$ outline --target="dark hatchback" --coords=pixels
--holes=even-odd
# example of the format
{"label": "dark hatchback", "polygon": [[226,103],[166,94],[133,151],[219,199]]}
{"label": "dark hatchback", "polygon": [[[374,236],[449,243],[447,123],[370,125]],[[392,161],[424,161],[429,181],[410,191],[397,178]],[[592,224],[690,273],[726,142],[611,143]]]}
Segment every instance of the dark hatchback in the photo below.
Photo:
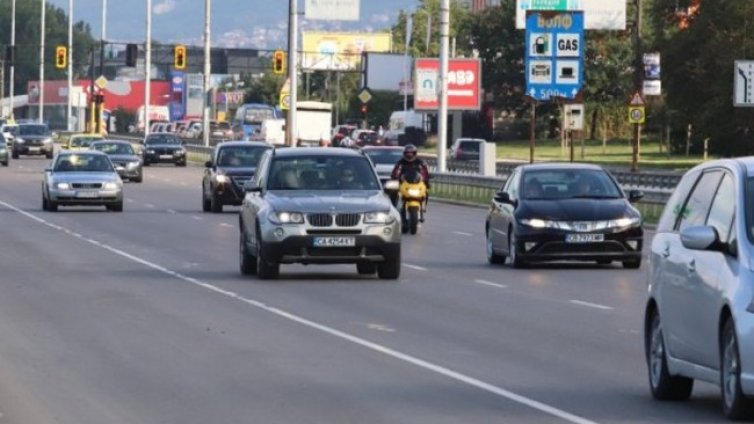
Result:
{"label": "dark hatchback", "polygon": [[595,261],[600,264],[608,264],[613,261],[619,261],[627,268],[640,268],[643,240],[642,218],[640,212],[630,204],[641,199],[643,195],[640,191],[632,190],[626,195],[611,175],[598,166],[578,164],[534,164],[517,167],[502,188],[493,198],[486,221],[486,250],[489,263],[503,263],[507,260],[514,267],[520,267],[532,262],[576,260],[581,261]]}
{"label": "dark hatchback", "polygon": [[143,165],[148,166],[153,163],[172,163],[176,166],[186,166],[187,161],[186,154],[186,150],[183,146],[183,141],[178,137],[169,133],[154,133],[145,137],[143,149]]}
{"label": "dark hatchback", "polygon": [[241,205],[245,196],[244,184],[251,179],[264,152],[272,148],[269,144],[258,142],[223,142],[216,147],[213,156],[213,160],[206,163],[202,184],[202,208],[204,212],[212,212],[221,213],[224,205]]}

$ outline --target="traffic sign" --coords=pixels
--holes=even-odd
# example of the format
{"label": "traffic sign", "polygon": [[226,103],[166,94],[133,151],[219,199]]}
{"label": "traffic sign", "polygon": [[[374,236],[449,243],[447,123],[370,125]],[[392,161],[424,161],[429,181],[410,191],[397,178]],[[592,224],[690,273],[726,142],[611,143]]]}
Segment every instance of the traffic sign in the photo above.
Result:
{"label": "traffic sign", "polygon": [[735,60],[734,79],[734,107],[754,107],[754,61]]}
{"label": "traffic sign", "polygon": [[281,94],[280,99],[279,101],[281,110],[289,110],[290,108],[291,97],[290,94],[284,93],[285,94]]}
{"label": "traffic sign", "polygon": [[358,97],[362,104],[366,104],[370,102],[373,98],[373,96],[369,88],[365,87],[359,92]]}
{"label": "traffic sign", "polygon": [[582,89],[583,85],[584,29],[584,17],[583,12],[577,11],[559,12],[553,11],[527,11],[526,30],[525,66],[526,74],[526,94],[539,101],[548,101],[555,97],[567,99],[574,99]]}
{"label": "traffic sign", "polygon": [[644,124],[646,119],[645,106],[637,106],[633,105],[628,107],[628,122],[631,124]]}
{"label": "traffic sign", "polygon": [[106,88],[108,81],[104,76],[100,76],[95,80],[95,84],[100,90],[104,90]]}
{"label": "traffic sign", "polygon": [[645,104],[644,100],[640,93],[638,91],[634,93],[629,101],[628,105],[631,106],[644,106]]}

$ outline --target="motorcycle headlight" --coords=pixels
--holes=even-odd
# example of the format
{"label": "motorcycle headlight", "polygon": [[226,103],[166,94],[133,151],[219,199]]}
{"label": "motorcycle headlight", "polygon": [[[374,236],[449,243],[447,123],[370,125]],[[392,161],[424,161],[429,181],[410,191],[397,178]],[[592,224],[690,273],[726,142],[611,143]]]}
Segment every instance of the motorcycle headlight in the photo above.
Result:
{"label": "motorcycle headlight", "polygon": [[215,176],[217,183],[227,183],[229,180],[229,178],[225,175],[219,174]]}
{"label": "motorcycle headlight", "polygon": [[71,184],[62,182],[56,184],[57,189],[62,190],[68,190],[70,189],[70,185]]}
{"label": "motorcycle headlight", "polygon": [[103,184],[103,189],[106,190],[117,190],[118,188],[118,184],[114,182],[108,182]]}
{"label": "motorcycle headlight", "polygon": [[408,195],[412,197],[420,197],[421,195],[421,190],[416,188],[412,188],[407,190]]}
{"label": "motorcycle headlight", "polygon": [[364,224],[390,224],[394,221],[394,217],[388,212],[371,212],[364,214]]}
{"label": "motorcycle headlight", "polygon": [[278,225],[289,224],[304,224],[304,219],[303,214],[295,212],[274,212],[269,215],[269,220],[273,223]]}

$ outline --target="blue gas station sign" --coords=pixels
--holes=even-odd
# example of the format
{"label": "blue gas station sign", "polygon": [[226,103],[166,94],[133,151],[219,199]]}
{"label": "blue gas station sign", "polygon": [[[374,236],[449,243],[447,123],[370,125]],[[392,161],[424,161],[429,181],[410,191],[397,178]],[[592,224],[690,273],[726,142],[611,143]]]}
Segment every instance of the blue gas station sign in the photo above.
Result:
{"label": "blue gas station sign", "polygon": [[584,17],[582,11],[528,11],[526,20],[525,53],[526,94],[539,101],[548,101],[555,97],[574,99],[583,86],[585,40],[584,33]]}

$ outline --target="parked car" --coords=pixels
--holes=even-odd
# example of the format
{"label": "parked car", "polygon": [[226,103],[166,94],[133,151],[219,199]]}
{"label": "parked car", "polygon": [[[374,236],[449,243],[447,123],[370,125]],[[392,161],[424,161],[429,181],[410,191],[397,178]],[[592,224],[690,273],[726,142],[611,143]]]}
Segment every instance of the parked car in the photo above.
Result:
{"label": "parked car", "polygon": [[190,122],[187,127],[180,135],[181,137],[186,138],[199,138],[201,134],[202,130],[202,121],[195,120]]}
{"label": "parked car", "polygon": [[52,135],[49,128],[46,124],[20,124],[17,133],[13,139],[12,152],[13,159],[17,159],[21,155],[45,155],[48,159],[52,159],[54,150]]}
{"label": "parked car", "polygon": [[361,152],[349,149],[311,148],[282,148],[265,152],[254,179],[246,186],[247,194],[241,210],[240,229],[240,269],[243,274],[255,274],[262,279],[277,278],[281,264],[297,263],[316,264],[356,263],[359,274],[367,275],[376,273],[382,279],[398,279],[401,266],[401,241],[400,218],[397,211],[383,192],[376,174],[368,158]]}
{"label": "parked car", "polygon": [[0,131],[0,164],[5,167],[9,166],[9,160],[10,154],[8,150],[8,148],[5,141],[4,135]]}
{"label": "parked car", "polygon": [[98,134],[72,134],[68,139],[64,145],[60,146],[64,149],[73,151],[80,150],[88,150],[93,142],[100,141],[104,139],[104,137]]}
{"label": "parked car", "polygon": [[103,205],[109,210],[119,212],[123,210],[122,182],[107,155],[101,152],[91,151],[73,152],[63,151],[58,154],[52,164],[45,169],[42,190],[42,210],[56,212],[59,206]]}
{"label": "parked car", "polygon": [[730,419],[754,419],[754,172],[754,158],[710,161],[694,168],[685,174],[667,203],[659,221],[649,254],[648,297],[645,312],[644,337],[650,389],[653,396],[660,400],[684,400],[690,397],[695,379],[720,385],[724,414]]}
{"label": "parked car", "polygon": [[492,200],[485,224],[487,257],[491,264],[503,263],[507,260],[514,267],[520,267],[532,262],[573,260],[592,261],[602,264],[619,261],[627,268],[640,268],[643,239],[642,218],[640,212],[630,204],[639,200],[644,196],[640,191],[632,190],[626,195],[611,175],[597,165],[575,164],[527,164],[516,168],[503,187]]}
{"label": "parked car", "polygon": [[186,150],[181,139],[172,134],[166,133],[156,133],[146,136],[143,144],[142,162],[144,166],[149,166],[153,163],[172,163],[176,166],[186,166],[187,161],[186,154]]}
{"label": "parked car", "polygon": [[133,147],[130,142],[115,140],[96,141],[90,145],[90,150],[99,151],[107,154],[120,177],[136,183],[141,183],[143,180],[143,173],[142,160]]}
{"label": "parked car", "polygon": [[459,138],[452,144],[450,151],[450,158],[461,161],[476,161],[480,160],[480,153],[487,140],[468,138]]}
{"label": "parked car", "polygon": [[236,141],[219,143],[212,156],[212,160],[206,163],[202,185],[202,208],[204,212],[210,212],[221,213],[224,205],[241,205],[245,196],[244,184],[251,179],[264,152],[272,148],[269,144],[258,142],[250,142]]}

